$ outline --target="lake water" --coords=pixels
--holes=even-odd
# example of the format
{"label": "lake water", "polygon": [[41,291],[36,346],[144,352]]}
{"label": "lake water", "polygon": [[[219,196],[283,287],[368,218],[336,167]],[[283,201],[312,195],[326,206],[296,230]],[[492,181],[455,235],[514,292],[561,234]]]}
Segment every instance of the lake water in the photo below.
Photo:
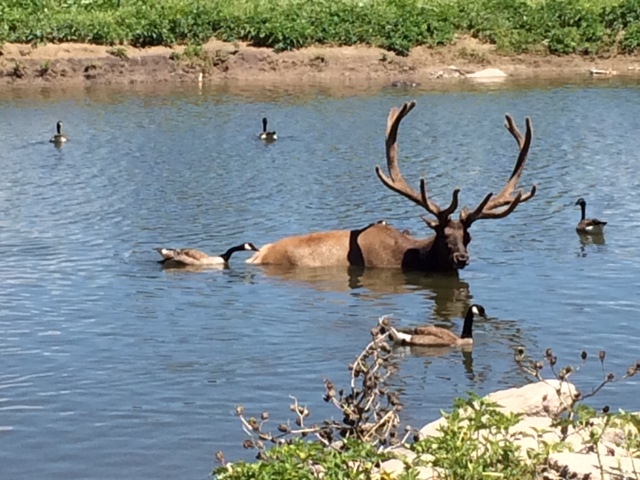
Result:
{"label": "lake water", "polygon": [[[513,348],[523,346],[535,357],[551,346],[562,364],[577,363],[582,349],[591,355],[574,380],[586,393],[603,378],[596,352],[607,350],[605,369],[619,375],[639,357],[640,251],[640,82],[603,81],[591,83],[476,87],[463,84],[454,90],[354,88],[255,89],[177,87],[167,90],[88,89],[78,92],[6,90],[0,94],[1,183],[0,246],[4,254],[0,272],[0,479],[207,478],[220,448],[230,460],[252,456],[240,447],[244,436],[232,411],[241,403],[250,414],[270,410],[274,425],[288,418],[289,394],[309,405],[316,422],[337,413],[322,401],[324,376],[346,387],[347,365],[369,340],[369,331],[381,315],[392,314],[397,324],[439,323],[460,331],[459,317],[471,301],[484,304],[490,319],[477,322],[473,354],[452,350],[433,356],[399,350],[405,405],[403,420],[419,428],[467,391],[483,394],[529,381],[513,363]],[[427,236],[419,208],[381,186],[373,167],[384,164],[383,136],[388,109],[414,98],[418,105],[401,126],[399,141],[402,172],[413,186],[423,174],[433,199],[448,203],[452,187],[461,186],[461,202],[474,206],[488,191],[500,188],[513,167],[517,148],[501,124],[507,111],[524,130],[524,117],[531,116],[535,132],[522,186],[538,185],[538,194],[506,219],[478,222],[472,227],[471,264],[456,278],[407,275],[392,271],[276,271],[243,263],[249,253],[236,253],[229,269],[194,272],[162,270],[154,246],[195,247],[216,254],[246,240],[260,245],[290,234],[333,228],[357,228],[379,219]],[[640,410],[636,378],[607,386],[591,405]],[[580,213],[574,202],[582,195],[588,202],[588,214],[609,221],[604,242],[584,245],[574,231]],[[268,146],[255,139],[265,115],[280,138]],[[47,142],[60,118],[70,141],[59,150]]]}

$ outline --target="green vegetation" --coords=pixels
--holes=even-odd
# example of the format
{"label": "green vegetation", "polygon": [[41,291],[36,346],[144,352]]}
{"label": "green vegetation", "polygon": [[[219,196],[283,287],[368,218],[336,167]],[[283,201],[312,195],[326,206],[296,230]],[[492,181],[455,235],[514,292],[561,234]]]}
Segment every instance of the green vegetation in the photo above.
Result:
{"label": "green vegetation", "polygon": [[107,53],[122,60],[124,60],[128,59],[128,55],[125,47],[114,47],[107,50]]}
{"label": "green vegetation", "polygon": [[50,61],[46,60],[41,62],[38,68],[38,73],[37,71],[38,76],[43,77],[45,77],[51,70],[51,65]]}
{"label": "green vegetation", "polygon": [[[466,399],[456,399],[451,413],[442,412],[444,421],[437,427],[437,434],[422,439],[409,425],[400,430],[401,388],[388,381],[400,367],[387,338],[385,318],[371,332],[372,340],[348,367],[351,379],[348,388],[338,389],[326,378],[324,400],[336,407],[341,420],[333,419],[310,424],[311,411],[294,397],[290,407],[293,420],[277,425],[272,433],[269,429],[270,415],[266,411],[255,417],[247,417],[242,406],[236,406],[236,414],[247,437],[243,443],[243,448],[257,450],[256,462],[227,463],[221,451],[215,457],[221,465],[212,472],[217,480],[269,480],[275,478],[310,480],[392,479],[411,480],[422,478],[420,468],[434,468],[442,480],[479,480],[490,478],[538,479],[547,467],[550,454],[571,449],[577,438],[580,449],[596,453],[601,479],[605,478],[601,449],[605,433],[619,438],[618,446],[630,457],[640,457],[640,415],[623,413],[611,414],[608,406],[599,411],[580,403],[616,380],[614,374],[604,371],[605,351],[597,353],[603,376],[601,383],[589,393],[572,397],[549,423],[549,428],[536,428],[534,433],[523,433],[518,427],[524,415],[502,412],[496,403],[472,394]],[[584,367],[588,354],[582,351],[578,367],[568,365],[556,371],[557,357],[547,348],[543,360],[531,360],[520,347],[515,353],[514,360],[524,372],[542,382],[541,371],[546,367],[560,383],[557,392],[561,396],[562,386],[571,375]],[[382,463],[393,458],[401,460],[402,469],[393,473],[381,470]],[[621,379],[634,377],[640,367],[640,362],[631,365]],[[519,441],[523,435],[534,438],[535,442],[525,449]],[[393,449],[401,445],[410,451],[401,454]]]}
{"label": "green vegetation", "polygon": [[[354,439],[344,441],[336,448],[328,448],[320,442],[310,442],[297,438],[263,451],[258,456],[258,461],[252,463],[241,461],[229,465],[219,451],[216,457],[222,465],[213,471],[216,480],[269,480],[274,478],[342,480],[359,480],[377,478],[384,480],[414,480],[419,478],[419,466],[433,467],[439,470],[441,480],[480,480],[488,478],[503,478],[527,480],[540,479],[551,453],[570,450],[569,446],[563,443],[538,440],[537,447],[523,451],[510,429],[521,419],[521,415],[501,413],[496,404],[471,394],[467,399],[456,399],[451,413],[443,413],[445,421],[439,429],[439,435],[416,441],[406,447],[417,456],[412,461],[404,460],[404,471],[396,475],[375,475],[376,469],[386,460],[399,457],[391,451],[376,449],[369,443]],[[579,403],[568,416],[557,421],[556,428],[587,432],[585,449],[595,452],[600,466],[600,479],[608,478],[603,468],[598,446],[605,433],[615,430],[622,433],[621,445],[628,457],[633,458],[640,456],[640,415],[624,412],[610,413],[606,407],[600,412]],[[245,448],[255,448],[245,441]]]}
{"label": "green vegetation", "polygon": [[0,5],[0,42],[85,42],[108,45],[127,44],[138,47],[204,42],[211,38],[229,41],[243,41],[277,50],[290,50],[314,44],[348,45],[368,44],[404,54],[417,45],[435,46],[452,42],[456,34],[466,34],[495,45],[504,52],[532,52],[558,54],[577,54],[632,53],[640,49],[640,0],[314,0],[121,0],[4,0]]}
{"label": "green vegetation", "polygon": [[496,404],[472,395],[468,400],[455,399],[453,412],[444,415],[446,421],[440,429],[440,435],[415,442],[411,449],[418,453],[429,454],[433,457],[432,466],[441,468],[444,473],[443,479],[462,480],[481,478],[485,472],[503,478],[524,479],[535,478],[538,465],[522,458],[520,448],[509,432],[521,419],[521,415],[500,413]]}

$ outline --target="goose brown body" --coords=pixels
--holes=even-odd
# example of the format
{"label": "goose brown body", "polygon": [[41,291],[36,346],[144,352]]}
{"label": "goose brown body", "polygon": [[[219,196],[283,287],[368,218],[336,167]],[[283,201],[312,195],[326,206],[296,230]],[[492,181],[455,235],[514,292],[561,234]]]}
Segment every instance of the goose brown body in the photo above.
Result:
{"label": "goose brown body", "polygon": [[56,125],[56,132],[58,132],[49,139],[50,143],[60,144],[63,143],[67,142],[67,138],[62,134],[62,121],[58,121]]}
{"label": "goose brown body", "polygon": [[486,318],[485,308],[480,305],[474,304],[469,307],[466,314],[463,327],[462,334],[459,336],[444,328],[433,326],[420,326],[408,329],[396,329],[392,326],[388,326],[390,336],[394,342],[404,345],[425,346],[446,346],[469,345],[473,343],[472,328],[474,316],[479,316]]}
{"label": "goose brown body", "polygon": [[576,201],[576,205],[580,206],[581,210],[581,218],[579,222],[576,227],[576,232],[583,234],[604,234],[604,228],[607,222],[594,218],[586,218],[586,202],[582,197]]}
{"label": "goose brown body", "polygon": [[268,131],[267,126],[267,119],[266,117],[262,119],[263,129],[261,133],[260,132],[259,137],[261,140],[270,141],[268,142],[277,140],[277,135],[275,131]]}
{"label": "goose brown body", "polygon": [[238,251],[246,250],[253,251],[259,251],[252,243],[244,243],[239,245],[232,247],[222,254],[217,256],[211,256],[199,250],[192,249],[156,248],[156,251],[164,258],[159,262],[166,266],[226,266],[232,254]]}

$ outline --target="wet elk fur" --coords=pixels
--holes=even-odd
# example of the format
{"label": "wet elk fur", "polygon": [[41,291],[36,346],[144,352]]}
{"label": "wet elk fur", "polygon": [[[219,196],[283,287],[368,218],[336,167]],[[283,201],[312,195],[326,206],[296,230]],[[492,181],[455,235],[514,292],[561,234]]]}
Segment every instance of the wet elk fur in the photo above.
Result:
{"label": "wet elk fur", "polygon": [[388,176],[376,166],[376,174],[385,186],[423,208],[435,218],[421,218],[436,233],[425,239],[416,239],[388,225],[378,222],[356,230],[338,230],[287,237],[264,246],[246,262],[257,264],[272,264],[313,267],[322,266],[353,266],[401,268],[405,270],[430,271],[453,271],[464,268],[470,259],[466,248],[471,239],[468,231],[475,220],[504,218],[514,211],[517,206],[533,197],[536,191],[535,185],[526,193],[520,190],[513,194],[524,168],[532,137],[531,121],[526,118],[526,134],[522,135],[510,116],[506,115],[505,127],[518,143],[519,153],[513,172],[499,194],[488,193],[473,210],[462,208],[458,219],[451,218],[458,206],[459,188],[453,189],[451,203],[443,209],[428,197],[424,178],[420,178],[420,190],[416,191],[408,185],[400,173],[397,156],[397,135],[400,122],[415,107],[415,102],[407,102],[400,108],[393,108],[388,115],[386,134],[386,152]]}

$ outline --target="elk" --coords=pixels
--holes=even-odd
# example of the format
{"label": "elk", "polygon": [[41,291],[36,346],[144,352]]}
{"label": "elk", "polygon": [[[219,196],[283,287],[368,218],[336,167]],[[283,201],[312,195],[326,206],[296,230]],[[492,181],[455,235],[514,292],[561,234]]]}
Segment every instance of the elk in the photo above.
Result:
{"label": "elk", "polygon": [[443,209],[428,196],[425,179],[421,177],[419,192],[409,186],[402,176],[398,164],[397,136],[401,121],[415,106],[415,101],[404,103],[400,108],[392,108],[387,119],[385,142],[388,177],[377,165],[375,170],[378,177],[385,186],[426,210],[435,218],[420,217],[435,233],[426,239],[417,239],[382,222],[373,223],[361,229],[327,231],[287,237],[265,245],[249,259],[247,263],[312,267],[347,266],[401,268],[406,271],[441,272],[461,270],[468,265],[469,257],[467,246],[471,240],[468,230],[476,220],[504,218],[513,212],[519,204],[527,201],[535,195],[536,189],[534,184],[528,193],[520,189],[513,195],[525,165],[532,137],[531,121],[526,117],[526,134],[522,135],[510,115],[506,115],[505,127],[517,142],[519,152],[515,166],[509,179],[497,195],[489,192],[473,210],[461,209],[458,220],[451,217],[458,207],[459,187],[453,190],[451,203]]}

